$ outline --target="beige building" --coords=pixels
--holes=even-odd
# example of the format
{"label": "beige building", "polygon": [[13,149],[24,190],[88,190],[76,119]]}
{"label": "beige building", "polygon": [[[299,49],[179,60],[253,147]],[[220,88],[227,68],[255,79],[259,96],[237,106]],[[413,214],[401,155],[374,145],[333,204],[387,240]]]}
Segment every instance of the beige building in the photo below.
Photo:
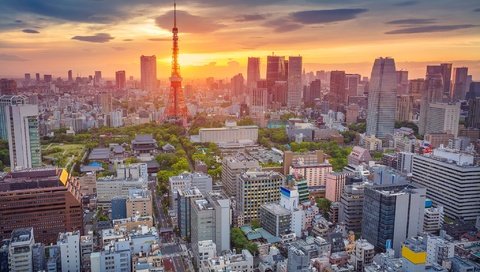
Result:
{"label": "beige building", "polygon": [[90,195],[95,195],[96,193],[96,174],[93,172],[89,172],[85,175],[77,178],[78,180],[79,189],[81,196]]}
{"label": "beige building", "polygon": [[153,216],[152,205],[152,198],[150,190],[130,190],[129,195],[126,201],[126,213],[127,217],[133,217],[137,215],[140,216]]}
{"label": "beige building", "polygon": [[201,128],[199,132],[199,142],[208,143],[208,142],[222,145],[223,144],[235,143],[252,144],[258,142],[258,126],[237,126],[236,122],[230,122],[226,121],[225,127],[219,128]]}
{"label": "beige building", "polygon": [[397,97],[396,116],[395,120],[398,121],[409,121],[412,119],[413,107],[413,101],[414,97],[411,95],[399,95]]}

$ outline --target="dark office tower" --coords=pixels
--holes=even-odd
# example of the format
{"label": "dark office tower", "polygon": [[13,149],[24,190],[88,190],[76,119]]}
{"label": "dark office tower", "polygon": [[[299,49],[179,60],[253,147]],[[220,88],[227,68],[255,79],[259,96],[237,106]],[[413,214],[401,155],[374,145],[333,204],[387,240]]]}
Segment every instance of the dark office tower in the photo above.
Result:
{"label": "dark office tower", "polygon": [[73,82],[73,77],[72,70],[68,70],[68,80],[69,82]]}
{"label": "dark office tower", "polygon": [[121,90],[125,89],[126,85],[126,75],[125,71],[121,70],[123,71],[116,71],[115,75],[116,81],[116,88]]}
{"label": "dark office tower", "polygon": [[30,73],[25,73],[25,78],[24,76],[25,81],[30,81],[31,79]]}
{"label": "dark office tower", "polygon": [[36,81],[39,82],[40,80],[40,74],[38,73],[34,74],[36,75]]}
{"label": "dark office tower", "polygon": [[424,89],[425,79],[421,78],[419,79],[415,79],[409,80],[409,94],[413,96],[414,100],[415,101],[420,100]]}
{"label": "dark office tower", "polygon": [[302,56],[290,56],[288,62],[289,64],[285,63],[287,74],[288,91],[287,98],[287,106],[290,108],[300,107],[302,100],[303,85],[302,82]]}
{"label": "dark office tower", "polygon": [[45,74],[44,77],[44,81],[48,83],[52,81],[52,75]]}
{"label": "dark office tower", "polygon": [[439,65],[441,66],[441,72],[444,86],[444,90],[443,94],[445,98],[446,97],[450,99],[451,91],[451,82],[452,68],[452,64],[450,63],[443,63]]}
{"label": "dark office tower", "polygon": [[479,97],[473,98],[469,100],[469,107],[468,116],[466,120],[466,127],[469,128],[476,128],[480,129],[480,95]]}
{"label": "dark office tower", "polygon": [[397,85],[396,76],[396,71],[394,59],[390,58],[379,58],[375,60],[372,70],[369,87],[367,121],[366,135],[372,135],[383,140],[388,134],[393,134],[394,130],[396,107],[396,89]]}
{"label": "dark office tower", "polygon": [[35,237],[35,241],[47,244],[57,242],[58,233],[69,231],[83,230],[82,217],[83,219],[83,213],[80,200],[75,195],[66,170],[62,169],[44,168],[39,168],[13,172],[2,178],[0,182],[0,240],[8,238],[13,230],[18,228],[33,227]]}
{"label": "dark office tower", "polygon": [[102,79],[102,76],[101,71],[95,71],[94,74],[94,81],[95,85],[99,85]]}
{"label": "dark office tower", "polygon": [[470,83],[469,92],[467,94],[467,99],[473,99],[477,97],[480,97],[480,82],[472,82]]}
{"label": "dark office tower", "polygon": [[346,74],[345,77],[346,81],[347,97],[353,96],[357,96],[358,86],[360,82],[361,76],[358,74]]}
{"label": "dark office tower", "polygon": [[346,83],[345,71],[331,71],[330,76],[330,88],[329,97],[330,109],[336,111],[341,111],[347,100]]}
{"label": "dark office tower", "polygon": [[421,98],[420,105],[419,125],[419,134],[424,135],[426,131],[427,124],[429,119],[428,114],[429,104],[442,102],[443,98],[443,89],[444,91],[443,77],[441,73],[442,69],[441,66],[427,66],[427,72],[424,87]]}
{"label": "dark office tower", "polygon": [[276,81],[286,81],[286,80],[285,57],[281,56],[275,56],[271,55],[273,56],[267,56],[267,70],[266,74],[267,86],[270,96],[272,92],[272,88]]}
{"label": "dark office tower", "polygon": [[310,83],[309,90],[309,97],[305,99],[305,101],[306,103],[308,98],[308,102],[313,103],[316,98],[320,99],[321,97],[321,81],[320,79],[316,79]]}
{"label": "dark office tower", "polygon": [[453,84],[452,93],[451,98],[452,96],[452,101],[456,101],[465,99],[465,97],[467,90],[469,86],[467,86],[468,76],[468,68],[466,67],[460,67],[458,68],[454,68],[453,73]]}
{"label": "dark office tower", "polygon": [[242,100],[243,103],[244,89],[244,78],[242,74],[240,73],[231,78],[231,96],[236,98],[238,100]]}
{"label": "dark office tower", "polygon": [[397,79],[397,94],[400,95],[404,95],[408,93],[409,82],[408,79],[408,71],[399,70],[401,71],[396,71]]}
{"label": "dark office tower", "polygon": [[156,89],[157,83],[157,74],[156,61],[156,57],[155,55],[151,56],[144,56],[142,55],[140,59],[141,63],[141,85],[142,89],[149,91],[153,91]]}
{"label": "dark office tower", "polygon": [[16,94],[17,90],[17,85],[15,80],[4,79],[0,79],[0,95],[12,95]]}
{"label": "dark office tower", "polygon": [[397,255],[399,254],[402,243],[408,238],[418,235],[423,229],[423,221],[425,205],[426,189],[417,185],[409,184],[397,184],[393,185],[376,185],[365,188],[364,193],[362,231],[362,237],[375,246],[376,250],[385,252],[387,243],[391,245]]}
{"label": "dark office tower", "polygon": [[287,81],[276,81],[273,86],[272,89],[272,101],[275,101],[279,105],[283,106],[287,106],[288,85]]}
{"label": "dark office tower", "polygon": [[256,87],[256,82],[260,80],[260,58],[256,57],[250,57],[248,58],[247,71],[247,87],[249,90],[255,87]]}

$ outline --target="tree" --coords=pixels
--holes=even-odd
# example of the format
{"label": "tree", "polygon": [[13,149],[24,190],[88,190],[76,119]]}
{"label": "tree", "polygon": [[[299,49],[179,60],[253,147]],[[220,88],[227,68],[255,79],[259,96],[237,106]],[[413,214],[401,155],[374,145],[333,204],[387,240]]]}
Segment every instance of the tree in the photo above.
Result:
{"label": "tree", "polygon": [[253,229],[259,228],[261,227],[261,223],[260,222],[258,219],[254,219],[252,220],[251,220],[250,224]]}
{"label": "tree", "polygon": [[325,198],[318,198],[316,201],[319,208],[325,216],[326,215],[327,215],[330,209],[331,203],[331,201]]}

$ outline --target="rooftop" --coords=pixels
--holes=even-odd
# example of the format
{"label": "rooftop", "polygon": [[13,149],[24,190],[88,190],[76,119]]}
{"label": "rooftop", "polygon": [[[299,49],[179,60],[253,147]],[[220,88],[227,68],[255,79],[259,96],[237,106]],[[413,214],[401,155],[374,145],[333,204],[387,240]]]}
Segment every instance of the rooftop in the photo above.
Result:
{"label": "rooftop", "polygon": [[11,236],[11,244],[18,243],[29,242],[33,237],[33,228],[29,227],[31,228],[22,228],[13,230]]}

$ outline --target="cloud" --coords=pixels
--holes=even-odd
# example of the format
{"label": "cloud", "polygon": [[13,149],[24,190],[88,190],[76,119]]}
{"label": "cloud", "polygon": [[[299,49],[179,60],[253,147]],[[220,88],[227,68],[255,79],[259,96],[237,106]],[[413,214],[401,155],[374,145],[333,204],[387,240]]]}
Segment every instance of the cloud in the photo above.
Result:
{"label": "cloud", "polygon": [[474,12],[480,12],[480,8],[476,8],[475,10],[474,8]]}
{"label": "cloud", "polygon": [[406,6],[410,6],[415,5],[419,3],[419,1],[402,1],[404,2],[399,2],[392,5],[396,6],[400,6],[401,7]]}
{"label": "cloud", "polygon": [[70,39],[81,41],[97,43],[104,43],[109,41],[115,38],[110,35],[111,34],[105,33],[98,33],[92,36],[75,36]]}
{"label": "cloud", "polygon": [[304,24],[319,24],[335,22],[340,21],[350,20],[356,18],[360,14],[368,11],[367,9],[354,8],[350,9],[342,9],[320,10],[309,10],[290,13],[290,17],[293,21]]}
{"label": "cloud", "polygon": [[15,55],[1,54],[0,55],[0,61],[25,61],[27,60],[23,58]]}
{"label": "cloud", "polygon": [[416,19],[412,18],[413,19],[402,19],[386,22],[386,24],[401,25],[408,25],[425,24],[430,24],[435,22],[436,20],[437,19],[429,18],[420,18]]}
{"label": "cloud", "polygon": [[126,50],[126,48],[124,47],[114,47],[116,46],[112,47],[114,50],[121,51]]}
{"label": "cloud", "polygon": [[39,31],[32,29],[23,29],[22,32],[32,34],[36,34],[40,33]]}
{"label": "cloud", "polygon": [[299,29],[303,27],[303,25],[298,23],[294,22],[287,17],[288,18],[280,18],[273,20],[268,21],[263,24],[263,26],[269,27],[273,29],[274,32],[278,33],[282,33],[291,31]]}
{"label": "cloud", "polygon": [[173,40],[170,38],[150,38],[147,40],[151,41],[164,42]]}
{"label": "cloud", "polygon": [[477,25],[467,24],[463,24],[461,25],[433,25],[429,26],[411,27],[403,28],[386,32],[384,33],[387,34],[408,34],[423,33],[444,32],[457,30],[473,28],[474,27],[478,27]]}
{"label": "cloud", "polygon": [[[185,11],[181,11],[177,10],[177,25],[180,31],[186,33],[204,33],[213,32],[225,26],[213,21],[209,18],[193,15]],[[155,21],[157,26],[164,29],[171,29],[173,25],[173,11],[169,11],[169,12],[157,17]]]}
{"label": "cloud", "polygon": [[128,41],[133,41],[133,39],[123,39],[123,41],[130,42]]}
{"label": "cloud", "polygon": [[247,22],[254,21],[265,20],[268,16],[264,14],[245,14],[247,15],[243,15],[237,18],[235,21],[240,22]]}

